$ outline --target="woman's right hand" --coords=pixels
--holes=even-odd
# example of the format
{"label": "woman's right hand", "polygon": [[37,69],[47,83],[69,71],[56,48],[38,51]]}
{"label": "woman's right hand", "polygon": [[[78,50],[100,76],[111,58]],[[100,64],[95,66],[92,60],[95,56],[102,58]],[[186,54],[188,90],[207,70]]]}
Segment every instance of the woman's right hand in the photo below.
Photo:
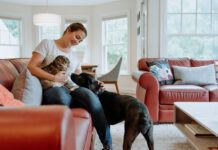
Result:
{"label": "woman's right hand", "polygon": [[66,82],[68,78],[67,79],[67,75],[65,71],[61,71],[57,73],[54,77],[54,81],[56,82],[65,83]]}

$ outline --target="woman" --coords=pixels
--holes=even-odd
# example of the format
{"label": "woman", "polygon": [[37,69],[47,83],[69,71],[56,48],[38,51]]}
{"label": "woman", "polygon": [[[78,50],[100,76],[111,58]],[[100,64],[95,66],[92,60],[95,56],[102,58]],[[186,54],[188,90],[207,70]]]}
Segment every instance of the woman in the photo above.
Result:
{"label": "woman", "polygon": [[[32,57],[28,65],[28,68],[33,75],[38,77],[38,78],[57,82],[64,83],[67,79],[67,72],[62,71],[54,75],[50,74],[46,72],[41,69],[42,67],[47,65],[53,61],[57,55],[63,55],[69,58],[70,62],[70,67],[71,73],[77,73],[77,74],[81,73],[81,68],[79,62],[73,54],[70,47],[77,45],[85,39],[87,35],[87,31],[83,25],[79,23],[73,23],[67,27],[60,39],[54,40],[43,40],[35,49],[32,54]],[[91,91],[85,88],[79,87],[75,87],[69,90],[63,87],[53,87],[43,91],[43,104],[60,104],[69,106],[71,108],[76,106],[80,106],[86,109],[91,115],[93,123],[96,129],[100,139],[103,145],[103,150],[112,150],[112,142],[109,125],[106,120],[104,112],[101,104],[97,96]]]}

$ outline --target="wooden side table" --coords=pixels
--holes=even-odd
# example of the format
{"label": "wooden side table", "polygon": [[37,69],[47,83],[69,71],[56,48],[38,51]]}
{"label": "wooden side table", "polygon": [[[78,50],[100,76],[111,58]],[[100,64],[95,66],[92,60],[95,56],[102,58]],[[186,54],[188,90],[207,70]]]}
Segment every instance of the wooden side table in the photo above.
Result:
{"label": "wooden side table", "polygon": [[95,75],[96,75],[96,69],[98,66],[97,65],[87,64],[83,64],[82,66],[81,64],[82,72],[84,72],[89,73]]}

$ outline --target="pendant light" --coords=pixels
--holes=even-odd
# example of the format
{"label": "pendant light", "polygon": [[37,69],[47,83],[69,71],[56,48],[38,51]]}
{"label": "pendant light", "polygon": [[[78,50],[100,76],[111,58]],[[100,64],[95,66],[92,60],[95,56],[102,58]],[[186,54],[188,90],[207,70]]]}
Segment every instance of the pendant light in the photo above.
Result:
{"label": "pendant light", "polygon": [[33,24],[37,26],[57,26],[61,24],[61,16],[53,13],[48,13],[48,0],[46,0],[46,13],[39,13],[34,15],[33,18]]}

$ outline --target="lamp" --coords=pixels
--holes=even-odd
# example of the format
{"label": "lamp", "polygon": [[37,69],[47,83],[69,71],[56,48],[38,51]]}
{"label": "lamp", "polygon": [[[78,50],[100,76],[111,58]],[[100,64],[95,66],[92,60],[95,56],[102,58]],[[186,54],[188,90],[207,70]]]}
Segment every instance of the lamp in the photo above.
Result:
{"label": "lamp", "polygon": [[61,24],[61,16],[56,14],[51,13],[47,13],[48,11],[48,0],[46,0],[46,13],[39,13],[34,15],[33,18],[33,24],[37,26],[56,26]]}

